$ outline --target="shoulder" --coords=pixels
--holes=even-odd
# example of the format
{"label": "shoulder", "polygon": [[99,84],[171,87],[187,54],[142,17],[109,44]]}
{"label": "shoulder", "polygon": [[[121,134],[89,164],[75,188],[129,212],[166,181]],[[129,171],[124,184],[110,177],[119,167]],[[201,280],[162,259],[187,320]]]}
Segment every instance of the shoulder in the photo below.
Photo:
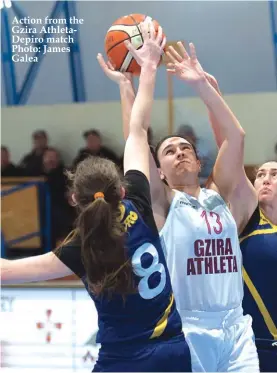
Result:
{"label": "shoulder", "polygon": [[150,184],[146,176],[141,172],[137,170],[129,170],[125,175],[125,180],[127,184],[126,200],[127,200],[133,204],[146,224],[156,233],[157,229],[154,218],[151,201]]}
{"label": "shoulder", "polygon": [[150,184],[147,178],[141,171],[135,170],[130,170],[125,174],[124,179],[127,185],[126,188],[126,197],[129,201],[130,200],[136,204],[137,203],[141,204],[142,203],[146,206],[146,205],[151,208],[151,207]]}
{"label": "shoulder", "polygon": [[81,251],[81,244],[78,236],[71,241],[61,246],[57,249],[52,252],[69,268],[80,278],[84,276],[85,274],[85,270],[82,262]]}
{"label": "shoulder", "polygon": [[112,158],[117,159],[118,157],[115,152],[111,149],[105,146],[102,146],[101,149],[100,153],[104,156],[106,156]]}
{"label": "shoulder", "polygon": [[33,152],[31,152],[26,154],[25,154],[22,159],[22,162],[26,162],[27,161],[31,158],[33,157]]}

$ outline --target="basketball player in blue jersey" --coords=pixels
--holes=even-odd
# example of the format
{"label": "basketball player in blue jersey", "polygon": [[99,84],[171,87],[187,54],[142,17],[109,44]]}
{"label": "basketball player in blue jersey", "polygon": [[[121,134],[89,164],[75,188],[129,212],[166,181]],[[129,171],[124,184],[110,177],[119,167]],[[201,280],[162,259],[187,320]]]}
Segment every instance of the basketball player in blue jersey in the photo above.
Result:
{"label": "basketball player in blue jersey", "polygon": [[77,226],[72,239],[53,252],[32,258],[11,261],[1,260],[2,271],[1,276],[2,283],[15,283],[46,280],[69,275],[75,273],[81,278],[98,311],[99,330],[97,340],[101,347],[94,371],[163,372],[178,372],[191,371],[190,353],[182,331],[181,319],[176,309],[168,271],[151,207],[149,179],[149,164],[147,134],[149,113],[151,109],[157,68],[165,44],[160,27],[156,37],[154,27],[150,24],[150,37],[143,25],[144,46],[134,54],[141,67],[141,73],[137,97],[134,103],[130,121],[130,132],[125,146],[124,159],[125,180],[122,182],[116,167],[111,161],[98,158],[88,158],[79,164],[72,178],[73,187],[72,194],[78,210]]}
{"label": "basketball player in blue jersey", "polygon": [[240,236],[241,249],[243,254],[244,276],[245,281],[243,307],[244,311],[252,316],[253,320],[253,328],[256,340],[260,364],[260,370],[263,372],[277,372],[277,281],[276,277],[277,265],[277,161],[264,163],[258,170],[254,185],[258,193],[259,202],[259,206],[256,210]]}
{"label": "basketball player in blue jersey", "polygon": [[[244,132],[238,121],[214,86],[211,77],[204,72],[197,58],[194,46],[190,43],[190,55],[179,41],[179,52],[170,46],[167,53],[169,60],[168,71],[187,83],[195,90],[209,110],[213,128],[221,142],[212,175],[206,188],[200,188],[198,175],[201,167],[195,148],[187,139],[175,136],[169,136],[159,142],[156,148],[156,159],[158,170],[151,156],[151,196],[155,220],[160,232],[165,251],[177,306],[182,318],[184,331],[191,350],[193,371],[220,371],[255,372],[260,371],[250,316],[243,314],[242,305],[243,293],[242,260],[238,236],[238,232],[248,221],[257,205],[257,199],[255,191],[244,172],[243,158],[244,144]],[[122,102],[125,139],[128,134],[130,113],[135,96],[129,77],[113,70],[111,66],[106,65],[103,60],[99,60],[100,64],[107,76],[119,83]],[[228,206],[238,184],[245,196],[240,205],[234,202],[234,218]]]}

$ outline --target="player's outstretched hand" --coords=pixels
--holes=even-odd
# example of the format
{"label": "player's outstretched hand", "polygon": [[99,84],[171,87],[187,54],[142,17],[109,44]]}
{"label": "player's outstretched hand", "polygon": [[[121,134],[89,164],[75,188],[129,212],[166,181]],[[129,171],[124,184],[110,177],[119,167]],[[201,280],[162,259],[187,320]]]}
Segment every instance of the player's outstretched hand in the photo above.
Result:
{"label": "player's outstretched hand", "polygon": [[97,58],[98,61],[100,66],[108,78],[109,78],[119,84],[128,81],[132,81],[132,74],[130,73],[125,72],[125,73],[118,71],[115,70],[111,62],[109,61],[105,62],[104,58],[103,57],[100,53],[98,53]]}
{"label": "player's outstretched hand", "polygon": [[170,45],[166,53],[166,54],[170,61],[167,65],[167,71],[177,76],[182,80],[183,80],[189,84],[193,85],[200,82],[205,81],[206,79],[205,73],[197,58],[196,51],[193,43],[189,43],[189,54],[186,50],[182,42],[177,43],[179,51]]}
{"label": "player's outstretched hand", "polygon": [[163,34],[162,28],[159,26],[157,34],[155,28],[153,22],[146,20],[140,24],[140,27],[144,42],[143,46],[137,51],[130,41],[125,41],[125,45],[129,50],[140,66],[151,66],[155,68],[158,66],[166,44],[166,38]]}

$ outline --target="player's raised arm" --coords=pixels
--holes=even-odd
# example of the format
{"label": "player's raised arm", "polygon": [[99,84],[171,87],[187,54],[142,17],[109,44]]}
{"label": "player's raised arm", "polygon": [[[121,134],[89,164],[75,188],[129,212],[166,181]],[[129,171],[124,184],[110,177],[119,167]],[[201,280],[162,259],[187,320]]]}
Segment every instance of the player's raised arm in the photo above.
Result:
{"label": "player's raised arm", "polygon": [[102,54],[98,53],[97,59],[103,71],[108,78],[117,83],[120,89],[121,104],[123,125],[123,133],[125,141],[128,137],[129,133],[129,125],[131,113],[133,105],[135,98],[135,91],[134,91],[132,75],[131,73],[125,73],[118,71],[116,71],[114,67],[110,61],[105,62],[104,58],[103,58]]}
{"label": "player's raised arm", "polygon": [[149,126],[149,118],[153,103],[153,99],[157,69],[166,41],[165,37],[163,38],[162,28],[160,26],[156,35],[153,22],[143,22],[141,27],[144,43],[143,47],[139,50],[135,49],[130,42],[126,42],[127,47],[141,67],[141,71],[138,92],[131,113],[129,135],[125,145],[124,160],[124,173],[131,169],[135,169],[143,172],[150,180],[149,163],[149,148],[148,144],[147,133]]}
{"label": "player's raised arm", "polygon": [[[153,24],[148,21],[141,24],[140,26],[144,35],[144,44],[141,50],[137,51],[130,42],[126,42],[126,46],[130,51],[141,67],[141,72],[139,88],[136,103],[134,104],[135,98],[135,94],[129,77],[118,71],[115,71],[110,62],[106,63],[101,55],[97,57],[101,67],[107,76],[118,83],[120,87],[121,98],[123,103],[122,109],[124,128],[124,136],[126,139],[131,131],[133,133],[128,142],[132,143],[134,138],[137,138],[139,146],[143,143],[149,127],[149,119],[152,106],[157,66],[159,62],[166,41],[162,37],[162,32],[161,28],[156,36]],[[132,150],[132,160],[134,156],[135,147]],[[150,37],[146,28],[150,27]],[[126,166],[129,170],[129,159]],[[136,168],[132,162],[131,168]],[[147,150],[148,155],[148,145],[146,142]],[[127,148],[127,153],[131,152]],[[130,154],[127,155],[130,159]],[[149,172],[146,173],[149,177]]]}
{"label": "player's raised arm", "polygon": [[168,71],[176,75],[194,88],[209,110],[213,114],[220,126],[220,135],[224,140],[220,147],[213,171],[213,180],[221,196],[228,202],[237,185],[243,164],[244,140],[244,132],[237,119],[221,96],[212,86],[207,79],[204,71],[197,58],[194,45],[190,42],[190,54],[188,54],[181,42],[178,42],[179,50],[180,54],[173,47],[169,47],[167,54],[171,61],[168,66]]}
{"label": "player's raised arm", "polygon": [[[119,71],[116,71],[115,67],[109,62],[106,62],[101,54],[98,54],[97,57],[99,64],[106,76],[119,85],[121,101],[123,124],[123,128],[124,138],[127,139],[129,134],[131,114],[136,95],[133,86],[131,77],[129,73],[123,73]],[[148,148],[148,152],[150,160],[150,174],[151,196],[152,204],[155,216],[161,214],[161,209],[167,211],[168,207],[166,195],[166,186],[162,181],[154,159]],[[151,110],[148,110],[148,113],[145,118],[145,125],[148,129],[150,125]],[[149,72],[145,72],[145,68],[143,68],[145,76]]]}
{"label": "player's raised arm", "polygon": [[[257,206],[258,201],[257,194],[252,184],[245,173],[244,165],[242,162],[240,169],[241,169],[238,183],[234,191],[229,199],[230,204],[232,212],[238,227],[240,233],[244,228]],[[225,139],[222,135],[222,131],[221,126],[213,112],[209,110],[209,117],[214,136],[217,145],[219,149],[223,143]],[[222,96],[220,89],[216,80],[212,75],[205,73],[206,78],[216,91]],[[213,181],[212,177],[211,177],[207,186],[208,188],[212,187]]]}

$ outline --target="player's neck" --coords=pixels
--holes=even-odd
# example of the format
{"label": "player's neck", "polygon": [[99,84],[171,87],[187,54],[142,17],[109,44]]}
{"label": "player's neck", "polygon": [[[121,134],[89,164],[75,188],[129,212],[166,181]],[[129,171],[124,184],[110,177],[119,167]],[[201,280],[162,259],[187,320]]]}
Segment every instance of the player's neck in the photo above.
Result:
{"label": "player's neck", "polygon": [[260,207],[263,212],[264,216],[268,219],[271,220],[269,221],[275,225],[277,225],[277,210],[276,206],[273,206],[264,204],[260,204]]}
{"label": "player's neck", "polygon": [[176,185],[171,188],[179,191],[184,192],[188,194],[193,197],[198,198],[198,197],[200,193],[201,188],[200,188],[199,184],[190,184],[186,185]]}

